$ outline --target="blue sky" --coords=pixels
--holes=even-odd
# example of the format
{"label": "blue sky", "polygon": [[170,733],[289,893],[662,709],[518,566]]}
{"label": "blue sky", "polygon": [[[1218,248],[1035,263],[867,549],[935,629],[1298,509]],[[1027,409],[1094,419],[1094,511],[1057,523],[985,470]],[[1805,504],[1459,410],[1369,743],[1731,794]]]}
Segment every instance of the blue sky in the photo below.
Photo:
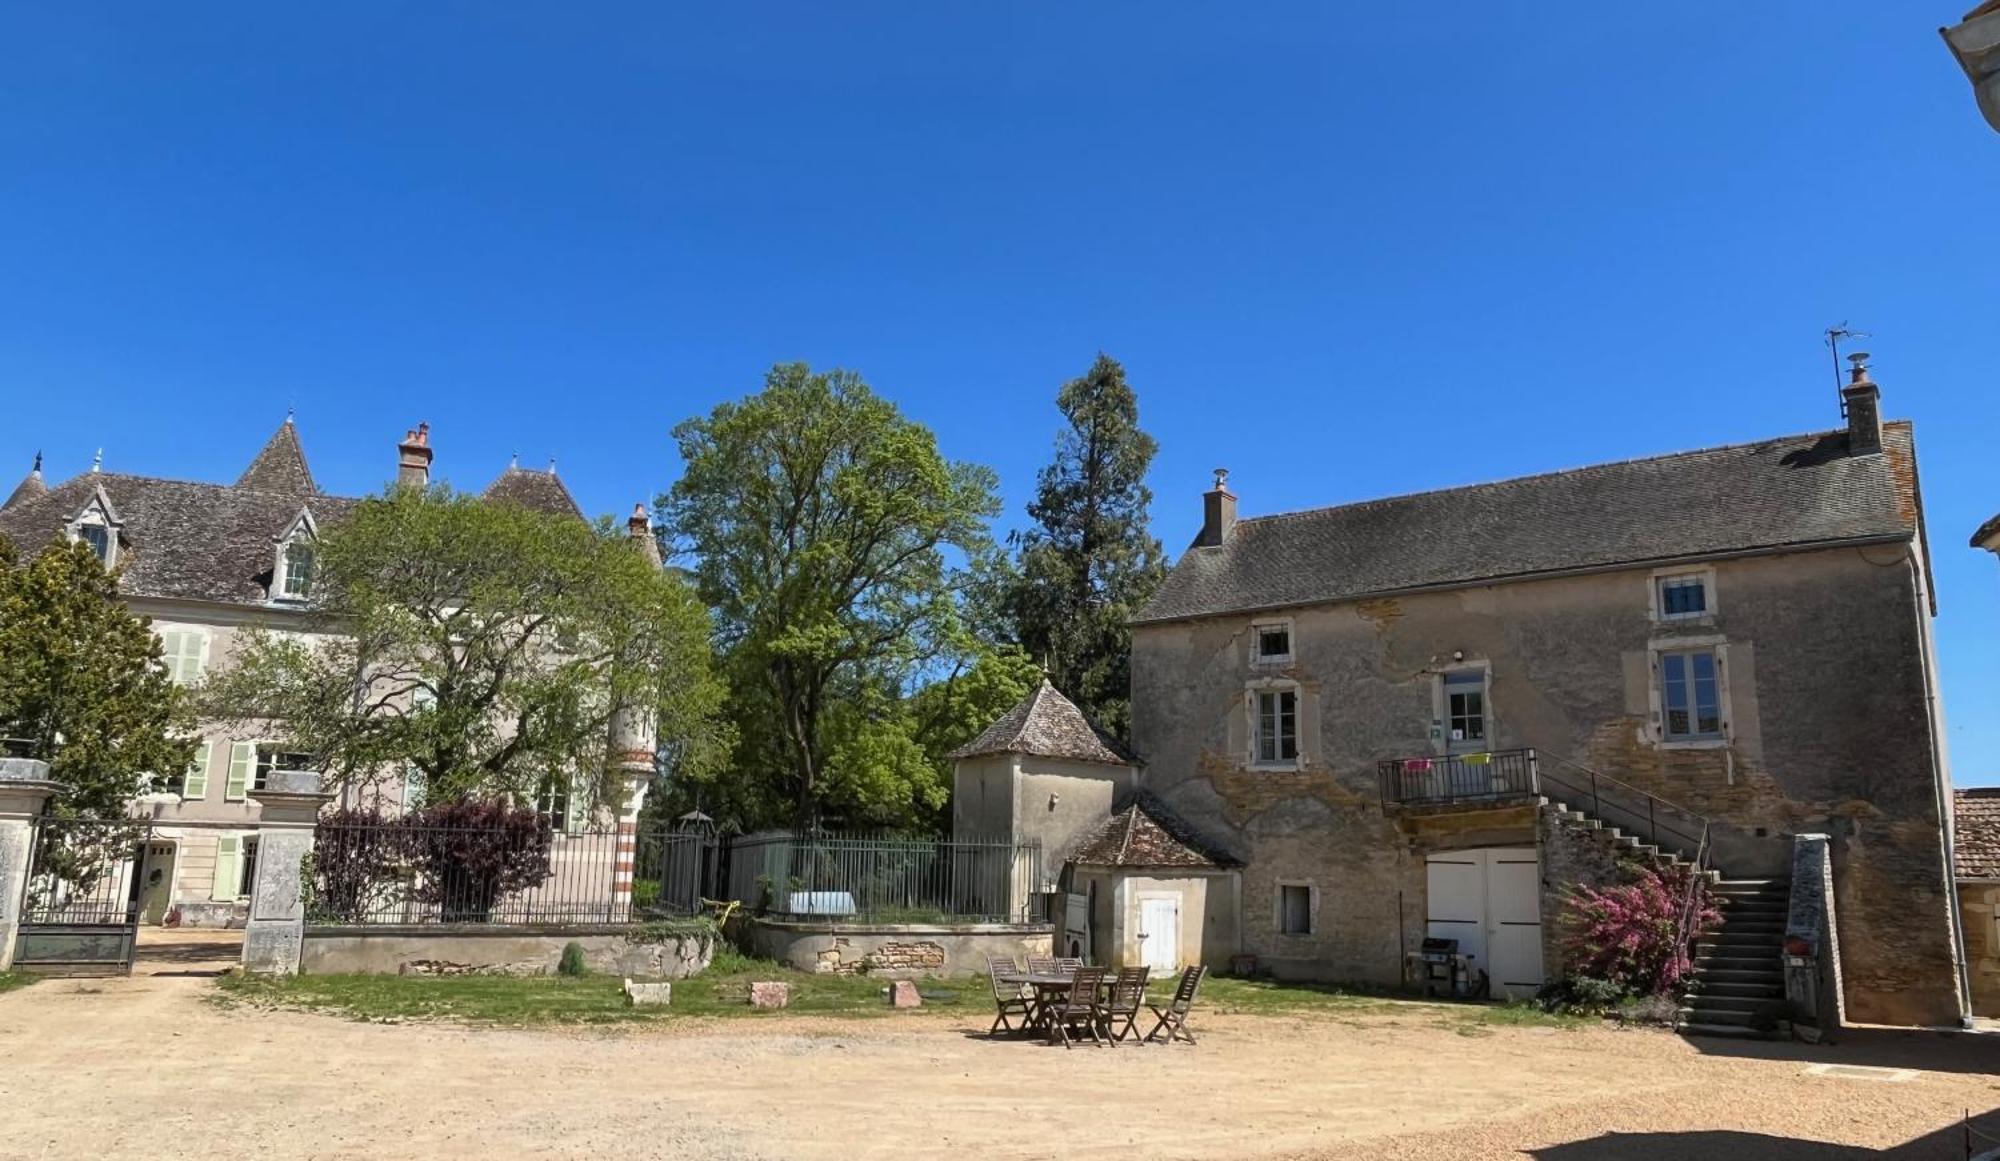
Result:
{"label": "blue sky", "polygon": [[1210,467],[1228,465],[1247,514],[1269,512],[1833,426],[1838,413],[1821,329],[1842,319],[1867,332],[1888,413],[1915,419],[1943,613],[1937,625],[1957,778],[2000,783],[2000,564],[1965,540],[2000,504],[1991,470],[2000,276],[1991,229],[2000,150],[1934,30],[1969,3],[1913,4],[1490,5],[595,4],[25,5],[0,6],[0,470],[9,481],[39,447],[65,477],[103,447],[107,470],[230,479],[292,405],[323,487],[370,491],[391,474],[395,437],[420,418],[432,423],[442,473],[464,486],[552,457],[588,511],[620,513],[673,481],[672,423],[749,390],[780,359],[851,367],[937,432],[948,453],[996,467],[1015,524],[1055,431],[1054,391],[1104,349],[1125,362],[1161,451],[1153,472],[1156,529],[1172,549],[1191,538]]}

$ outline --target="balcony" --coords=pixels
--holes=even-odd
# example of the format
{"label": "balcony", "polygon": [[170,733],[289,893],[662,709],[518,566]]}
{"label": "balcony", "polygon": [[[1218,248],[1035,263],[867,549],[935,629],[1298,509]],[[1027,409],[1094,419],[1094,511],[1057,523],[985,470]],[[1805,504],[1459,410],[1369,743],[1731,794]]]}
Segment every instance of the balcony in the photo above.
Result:
{"label": "balcony", "polygon": [[1465,754],[1408,757],[1383,761],[1377,768],[1383,806],[1413,806],[1455,803],[1483,805],[1501,800],[1518,800],[1538,794],[1540,783],[1535,750],[1530,748]]}

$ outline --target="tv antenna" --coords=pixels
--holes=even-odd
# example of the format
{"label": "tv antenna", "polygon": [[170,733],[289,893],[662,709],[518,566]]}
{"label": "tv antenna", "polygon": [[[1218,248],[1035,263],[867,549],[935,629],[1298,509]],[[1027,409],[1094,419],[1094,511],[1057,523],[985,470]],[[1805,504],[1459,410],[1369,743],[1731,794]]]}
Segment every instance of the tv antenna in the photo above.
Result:
{"label": "tv antenna", "polygon": [[1837,397],[1842,418],[1846,418],[1847,410],[1845,397],[1842,391],[1844,384],[1842,375],[1840,343],[1844,340],[1855,340],[1872,337],[1869,333],[1849,329],[1847,322],[1843,321],[1825,330],[1825,340],[1832,353],[1832,364]]}

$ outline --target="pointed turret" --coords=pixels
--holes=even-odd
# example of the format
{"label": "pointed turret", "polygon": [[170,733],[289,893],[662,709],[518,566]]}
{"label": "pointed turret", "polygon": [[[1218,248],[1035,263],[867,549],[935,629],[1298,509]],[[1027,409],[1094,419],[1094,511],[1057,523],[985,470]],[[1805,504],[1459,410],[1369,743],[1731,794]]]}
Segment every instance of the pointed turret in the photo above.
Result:
{"label": "pointed turret", "polygon": [[581,510],[555,472],[553,460],[547,472],[524,469],[513,463],[485,489],[482,495],[486,500],[511,503],[550,515],[582,517]]}
{"label": "pointed turret", "polygon": [[246,469],[234,486],[241,489],[293,495],[314,495],[317,490],[291,416],[289,415]]}
{"label": "pointed turret", "polygon": [[664,563],[659,544],[644,504],[639,502],[635,507],[627,523],[629,539],[656,568],[664,568]]}
{"label": "pointed turret", "polygon": [[42,471],[42,454],[38,451],[35,456],[31,470],[9,496],[4,504],[0,504],[0,510],[10,509],[46,494],[48,490]]}

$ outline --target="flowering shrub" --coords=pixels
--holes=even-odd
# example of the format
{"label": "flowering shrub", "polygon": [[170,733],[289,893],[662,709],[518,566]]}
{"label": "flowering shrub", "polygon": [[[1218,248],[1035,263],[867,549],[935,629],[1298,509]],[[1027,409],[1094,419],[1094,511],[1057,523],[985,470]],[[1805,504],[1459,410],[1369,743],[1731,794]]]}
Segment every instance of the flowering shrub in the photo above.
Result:
{"label": "flowering shrub", "polygon": [[[1692,968],[1690,950],[1695,939],[1720,922],[1721,917],[1712,900],[1706,878],[1695,877],[1690,868],[1680,867],[1668,871],[1646,868],[1630,883],[1600,889],[1587,886],[1576,888],[1567,901],[1569,935],[1565,941],[1574,974],[1604,980],[1633,995],[1646,996],[1678,993]],[[1691,886],[1694,894],[1691,923],[1677,936],[1677,929]]]}
{"label": "flowering shrub", "polygon": [[314,922],[360,922],[381,900],[403,858],[404,837],[392,820],[376,810],[344,808],[323,813],[318,819],[314,851],[309,876],[308,912]]}
{"label": "flowering shrub", "polygon": [[414,896],[424,902],[438,904],[443,922],[487,922],[496,903],[503,896],[542,884],[550,875],[551,833],[545,821],[532,809],[500,801],[442,802],[416,810],[402,819],[405,856],[419,873]]}

